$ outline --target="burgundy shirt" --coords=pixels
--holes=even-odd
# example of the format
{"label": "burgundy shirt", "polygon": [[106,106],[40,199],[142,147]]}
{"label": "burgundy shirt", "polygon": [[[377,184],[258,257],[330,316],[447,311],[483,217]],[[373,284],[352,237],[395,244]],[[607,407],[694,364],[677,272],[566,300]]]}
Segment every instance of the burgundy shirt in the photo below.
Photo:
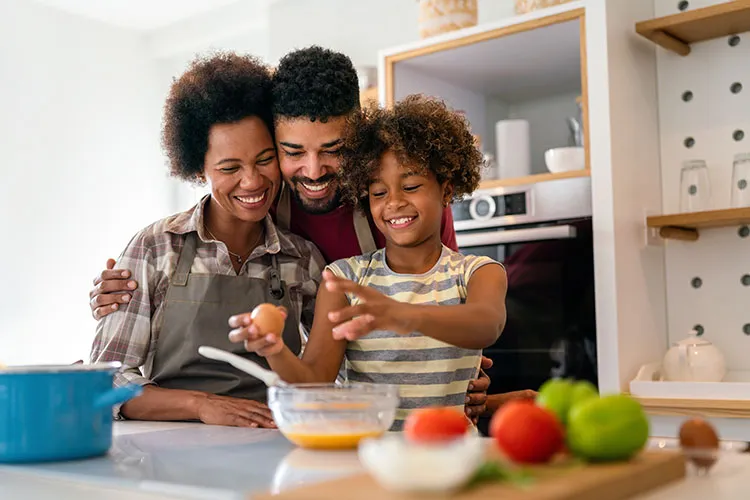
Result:
{"label": "burgundy shirt", "polygon": [[[353,217],[355,208],[349,204],[345,204],[328,213],[322,214],[311,214],[306,212],[299,207],[295,200],[291,200],[291,215],[290,228],[291,232],[313,242],[322,253],[327,263],[331,263],[339,259],[354,257],[363,253],[359,245],[355,230]],[[454,251],[458,251],[452,213],[450,206],[444,209],[441,226],[441,239],[443,244]],[[373,220],[368,217],[370,226],[377,248],[382,248],[386,245],[384,236],[377,228]],[[276,204],[271,209],[272,218],[276,221]]]}

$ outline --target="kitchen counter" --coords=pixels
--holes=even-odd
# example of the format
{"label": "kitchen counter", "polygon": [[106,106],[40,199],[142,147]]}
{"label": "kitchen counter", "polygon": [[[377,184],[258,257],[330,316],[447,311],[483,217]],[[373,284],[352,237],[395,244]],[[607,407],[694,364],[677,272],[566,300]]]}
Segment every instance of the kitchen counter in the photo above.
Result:
{"label": "kitchen counter", "polygon": [[[89,498],[123,500],[162,500],[185,499],[239,500],[267,490],[278,492],[304,483],[329,479],[362,471],[355,452],[313,452],[295,448],[278,431],[211,426],[196,423],[116,422],[113,446],[108,456],[86,460],[45,464],[0,466],[0,498],[29,499],[81,500]],[[661,489],[641,498],[645,500],[736,499],[746,496],[746,479],[750,473],[750,454],[731,453],[724,456],[707,477],[690,476],[686,481]]]}

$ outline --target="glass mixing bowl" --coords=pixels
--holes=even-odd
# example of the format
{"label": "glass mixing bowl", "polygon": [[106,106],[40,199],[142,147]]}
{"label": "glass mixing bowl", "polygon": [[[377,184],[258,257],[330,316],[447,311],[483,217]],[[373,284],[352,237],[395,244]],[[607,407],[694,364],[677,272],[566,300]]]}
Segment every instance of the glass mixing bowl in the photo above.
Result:
{"label": "glass mixing bowl", "polygon": [[287,439],[300,447],[312,449],[355,449],[362,439],[382,435],[390,428],[394,420],[399,400],[398,386],[382,384],[362,384],[355,383],[342,385],[332,384],[296,384],[284,386],[273,386],[268,389],[268,403],[278,428]]}

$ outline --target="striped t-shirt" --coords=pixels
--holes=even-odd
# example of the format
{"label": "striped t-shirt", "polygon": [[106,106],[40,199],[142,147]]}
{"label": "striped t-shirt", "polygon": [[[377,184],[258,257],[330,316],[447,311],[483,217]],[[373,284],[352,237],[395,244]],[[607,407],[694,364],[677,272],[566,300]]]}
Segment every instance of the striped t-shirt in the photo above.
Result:
{"label": "striped t-shirt", "polygon": [[[345,379],[352,382],[395,384],[400,386],[400,404],[392,430],[400,430],[409,410],[431,406],[449,406],[463,410],[469,381],[477,377],[481,358],[481,350],[460,348],[416,332],[406,335],[399,335],[390,331],[374,331],[360,339],[348,343],[343,370]],[[327,267],[336,275],[375,289],[395,300],[413,304],[459,305],[466,301],[469,280],[473,272],[484,265],[498,262],[486,257],[461,254],[443,246],[442,253],[434,268],[423,274],[399,274],[392,271],[386,263],[385,249],[350,258],[338,260]],[[349,302],[354,305],[360,301],[356,296],[348,295]]]}

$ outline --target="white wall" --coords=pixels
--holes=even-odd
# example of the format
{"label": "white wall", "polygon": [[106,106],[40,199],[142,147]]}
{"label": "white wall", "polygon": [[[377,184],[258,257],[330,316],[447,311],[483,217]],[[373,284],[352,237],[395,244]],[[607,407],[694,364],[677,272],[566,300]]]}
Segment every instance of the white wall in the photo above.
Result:
{"label": "white wall", "polygon": [[[266,59],[275,65],[281,57],[291,50],[317,44],[346,53],[357,66],[377,66],[377,50],[406,43],[419,39],[418,24],[419,9],[417,0],[295,0],[274,0],[268,3],[249,0],[243,0],[158,31],[149,36],[150,52],[160,58],[215,46],[236,50],[248,51]],[[484,23],[514,15],[514,0],[478,0],[478,23]]]}
{"label": "white wall", "polygon": [[0,361],[7,363],[64,363],[87,357],[95,327],[88,305],[88,293],[93,278],[109,256],[117,257],[135,231],[171,211],[170,187],[175,181],[168,179],[160,154],[159,133],[162,104],[154,66],[144,55],[142,40],[136,33],[93,22],[28,2],[0,2],[0,148],[3,152],[3,181],[0,185],[0,197],[5,239],[0,248],[3,285],[0,289]]}
{"label": "white wall", "polygon": [[644,224],[645,213],[658,213],[662,204],[659,156],[658,102],[656,82],[656,59],[653,44],[633,33],[635,22],[655,16],[653,0],[621,0],[606,2],[588,2],[586,11],[589,123],[589,134],[594,220],[594,243],[599,372],[599,385],[602,392],[627,391],[640,366],[661,357],[667,346],[664,265],[664,248],[646,246]]}
{"label": "white wall", "polygon": [[486,136],[486,103],[484,94],[474,92],[422,73],[408,66],[408,63],[395,63],[394,68],[395,77],[394,98],[398,101],[411,94],[421,94],[440,97],[451,107],[456,110],[464,113],[471,126],[472,133],[483,138]]}

